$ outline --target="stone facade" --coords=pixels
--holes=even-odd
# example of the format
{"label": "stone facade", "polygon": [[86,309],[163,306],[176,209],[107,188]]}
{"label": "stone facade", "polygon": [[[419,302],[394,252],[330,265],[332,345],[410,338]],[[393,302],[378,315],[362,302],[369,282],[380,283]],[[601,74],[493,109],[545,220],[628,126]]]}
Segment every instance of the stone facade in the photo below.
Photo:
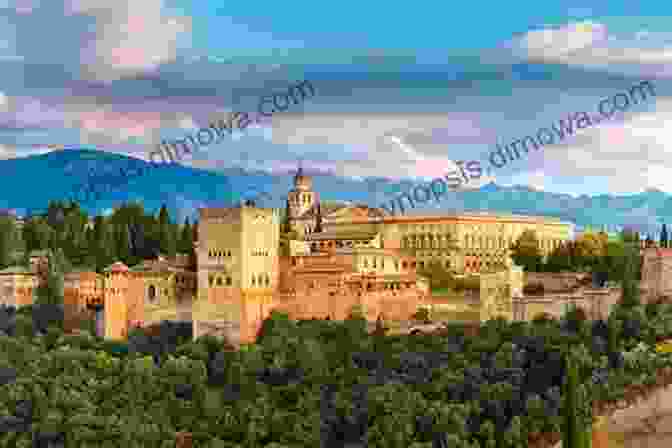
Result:
{"label": "stone facade", "polygon": [[274,302],[279,280],[279,214],[277,210],[257,208],[253,206],[244,205],[238,208],[224,209],[202,209],[199,224],[199,239],[196,250],[197,258],[197,299],[193,311],[196,338],[209,326],[200,322],[216,321],[239,325],[239,329],[232,332],[230,339],[233,344],[254,340],[264,318],[268,315]]}
{"label": "stone facade", "polygon": [[664,248],[650,247],[642,250],[643,261],[642,270],[642,301],[648,301],[663,297],[672,298],[672,248]]}

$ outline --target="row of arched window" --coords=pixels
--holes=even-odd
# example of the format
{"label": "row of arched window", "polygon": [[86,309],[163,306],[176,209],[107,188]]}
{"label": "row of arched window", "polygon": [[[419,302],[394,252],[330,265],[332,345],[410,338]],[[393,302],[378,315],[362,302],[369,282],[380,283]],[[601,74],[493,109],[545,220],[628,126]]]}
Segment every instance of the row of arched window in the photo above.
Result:
{"label": "row of arched window", "polygon": [[267,250],[253,250],[252,252],[252,256],[269,256],[269,251]]}
{"label": "row of arched window", "polygon": [[307,204],[311,203],[312,201],[312,195],[308,193],[304,193],[302,194],[289,196],[291,197],[288,200],[290,204],[299,205],[300,203]]}
{"label": "row of arched window", "polygon": [[231,250],[211,250],[207,253],[210,258],[230,257],[233,255],[232,254]]}
{"label": "row of arched window", "polygon": [[449,235],[433,234],[429,234],[427,235],[409,235],[402,237],[401,246],[402,248],[425,249],[446,249],[450,247],[452,242]]}
{"label": "row of arched window", "polygon": [[220,276],[210,275],[209,278],[209,286],[214,286],[216,282],[216,286],[231,286],[232,284],[232,278],[229,276],[224,277]]}
{"label": "row of arched window", "polygon": [[251,284],[253,287],[257,287],[270,286],[270,276],[267,274],[259,274],[256,276],[253,274],[251,278]]}

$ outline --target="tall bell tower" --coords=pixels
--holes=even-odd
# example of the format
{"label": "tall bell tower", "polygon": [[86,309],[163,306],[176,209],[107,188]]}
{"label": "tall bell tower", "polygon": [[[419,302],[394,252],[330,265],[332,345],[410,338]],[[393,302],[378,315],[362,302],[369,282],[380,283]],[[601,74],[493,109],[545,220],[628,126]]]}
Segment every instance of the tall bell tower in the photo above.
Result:
{"label": "tall bell tower", "polygon": [[288,193],[287,198],[290,215],[290,219],[298,218],[312,208],[315,204],[319,202],[317,193],[313,191],[312,179],[310,176],[304,175],[300,161],[299,164],[296,175],[294,177],[294,188]]}

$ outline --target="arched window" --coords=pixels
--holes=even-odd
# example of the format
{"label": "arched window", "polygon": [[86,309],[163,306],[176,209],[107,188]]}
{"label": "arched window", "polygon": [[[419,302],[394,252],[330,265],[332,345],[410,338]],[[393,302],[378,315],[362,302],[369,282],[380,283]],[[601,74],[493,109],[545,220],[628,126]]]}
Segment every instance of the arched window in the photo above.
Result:
{"label": "arched window", "polygon": [[270,285],[270,278],[268,274],[266,274],[265,279],[265,285],[268,286]]}
{"label": "arched window", "polygon": [[154,285],[150,285],[148,288],[148,299],[150,302],[154,302],[156,299],[156,289]]}
{"label": "arched window", "polygon": [[252,286],[256,286],[256,278],[253,273],[251,278],[251,282]]}
{"label": "arched window", "polygon": [[226,279],[226,284],[227,286],[231,286],[232,282],[232,281],[231,277],[227,276]]}

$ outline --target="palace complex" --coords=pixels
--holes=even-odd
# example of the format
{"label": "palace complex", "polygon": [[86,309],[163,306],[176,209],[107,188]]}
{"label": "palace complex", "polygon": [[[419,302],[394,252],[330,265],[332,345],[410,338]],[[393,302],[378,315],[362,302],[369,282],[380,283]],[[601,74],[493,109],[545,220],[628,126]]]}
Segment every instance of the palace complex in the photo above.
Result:
{"label": "palace complex", "polygon": [[[482,277],[482,291],[492,291],[493,300],[482,306],[489,318],[498,314],[512,317],[511,298],[522,296],[522,271],[510,263],[509,246],[527,229],[535,230],[542,253],[547,254],[571,236],[571,225],[556,219],[479,213],[417,216],[386,216],[379,210],[359,205],[321,205],[318,193],[312,190],[312,179],[298,170],[287,200],[287,218],[281,218],[280,210],[256,207],[252,202],[232,208],[200,209],[199,240],[195,244],[195,264],[185,256],[148,260],[131,268],[118,261],[103,272],[71,272],[66,275],[65,305],[77,310],[95,304],[104,307],[104,333],[107,338],[125,338],[133,324],[148,325],[165,320],[191,320],[194,324],[194,336],[213,334],[226,338],[235,344],[254,341],[263,320],[275,309],[286,312],[293,318],[317,318],[344,319],[357,308],[369,319],[406,320],[421,307],[431,302],[430,282],[416,271],[430,262],[438,262],[456,274],[474,274]],[[2,286],[0,301],[20,305],[31,303],[40,261],[38,256],[30,269],[14,267],[0,271]]]}

